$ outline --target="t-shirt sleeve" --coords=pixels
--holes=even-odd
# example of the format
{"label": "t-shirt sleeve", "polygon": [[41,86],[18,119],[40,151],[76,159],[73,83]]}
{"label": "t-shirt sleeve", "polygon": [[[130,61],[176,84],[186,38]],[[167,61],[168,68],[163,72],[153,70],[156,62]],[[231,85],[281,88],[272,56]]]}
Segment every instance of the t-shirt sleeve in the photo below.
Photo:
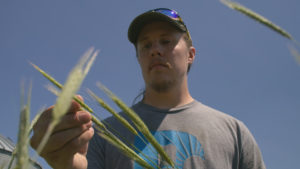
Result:
{"label": "t-shirt sleeve", "polygon": [[240,153],[241,153],[239,161],[239,169],[264,169],[266,168],[263,160],[261,152],[253,136],[247,127],[241,122],[240,123],[240,138],[241,144]]}
{"label": "t-shirt sleeve", "polygon": [[104,156],[105,148],[105,144],[102,138],[98,135],[97,136],[96,128],[95,130],[95,134],[91,140],[90,139],[87,155],[88,165],[88,169],[104,169],[105,163],[105,154]]}

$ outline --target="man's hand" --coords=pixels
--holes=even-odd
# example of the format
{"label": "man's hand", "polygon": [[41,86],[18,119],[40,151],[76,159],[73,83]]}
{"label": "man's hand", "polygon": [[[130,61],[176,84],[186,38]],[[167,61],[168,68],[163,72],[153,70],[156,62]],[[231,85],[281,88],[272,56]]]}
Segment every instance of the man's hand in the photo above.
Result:
{"label": "man's hand", "polygon": [[[94,131],[92,127],[91,115],[87,112],[83,111],[80,111],[80,105],[73,100],[71,104],[70,108],[68,112],[62,119],[60,123],[56,126],[47,143],[42,151],[40,155],[47,161],[49,165],[56,169],[87,169],[87,161],[86,157],[88,146],[89,140],[93,137]],[[30,141],[33,148],[36,149],[41,141],[52,119],[52,115],[53,105],[46,110],[42,114],[37,122],[33,128],[34,133]],[[81,100],[83,99],[79,96],[78,96]]]}

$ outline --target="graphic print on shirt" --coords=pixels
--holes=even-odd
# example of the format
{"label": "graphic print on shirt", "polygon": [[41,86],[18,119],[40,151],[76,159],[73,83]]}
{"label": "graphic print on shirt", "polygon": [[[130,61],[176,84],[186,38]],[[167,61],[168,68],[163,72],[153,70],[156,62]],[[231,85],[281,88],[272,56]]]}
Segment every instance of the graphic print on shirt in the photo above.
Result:
{"label": "graphic print on shirt", "polygon": [[[187,168],[191,168],[191,166],[198,166],[202,164],[204,160],[204,152],[203,148],[201,144],[196,137],[188,133],[184,132],[169,130],[164,130],[166,131],[161,131],[151,132],[160,145],[164,148],[166,152],[175,163],[175,168],[183,169]],[[142,141],[139,137],[136,137],[134,144],[140,152],[136,151],[146,162],[155,168],[159,168],[157,166],[164,169],[169,168],[173,168],[165,162],[162,161],[160,156],[152,145],[145,141],[144,137]],[[134,169],[142,169],[144,168],[135,162],[134,165]],[[144,157],[147,156],[148,158]]]}

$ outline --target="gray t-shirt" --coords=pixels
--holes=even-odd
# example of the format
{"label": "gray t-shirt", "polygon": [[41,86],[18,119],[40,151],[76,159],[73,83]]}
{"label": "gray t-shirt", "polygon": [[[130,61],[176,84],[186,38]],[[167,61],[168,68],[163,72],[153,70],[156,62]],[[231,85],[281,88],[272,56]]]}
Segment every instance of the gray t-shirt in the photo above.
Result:
{"label": "gray t-shirt", "polygon": [[[260,150],[253,137],[245,125],[240,121],[228,115],[207,106],[197,101],[194,101],[184,106],[167,110],[159,109],[145,104],[141,102],[133,106],[136,113],[141,117],[155,137],[175,163],[177,168],[190,169],[264,169],[265,167]],[[138,169],[143,168],[135,162],[119,152],[119,150],[104,140],[99,136],[96,133],[90,142],[87,156],[89,169]],[[141,152],[137,152],[140,156],[146,155],[151,158],[143,158],[155,167],[159,166],[162,168],[171,168],[164,162],[162,162],[161,158],[153,147],[143,141],[138,137],[132,134],[114,118],[110,117],[106,121],[116,130],[122,139],[136,146]]]}

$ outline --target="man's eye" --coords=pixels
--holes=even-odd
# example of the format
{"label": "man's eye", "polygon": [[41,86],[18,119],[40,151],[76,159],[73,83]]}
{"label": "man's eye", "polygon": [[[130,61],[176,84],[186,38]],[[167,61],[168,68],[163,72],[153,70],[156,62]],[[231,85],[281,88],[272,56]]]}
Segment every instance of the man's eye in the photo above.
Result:
{"label": "man's eye", "polygon": [[151,43],[147,43],[142,46],[146,49],[149,49],[151,47]]}
{"label": "man's eye", "polygon": [[172,41],[168,40],[162,40],[161,43],[164,44],[168,44]]}

